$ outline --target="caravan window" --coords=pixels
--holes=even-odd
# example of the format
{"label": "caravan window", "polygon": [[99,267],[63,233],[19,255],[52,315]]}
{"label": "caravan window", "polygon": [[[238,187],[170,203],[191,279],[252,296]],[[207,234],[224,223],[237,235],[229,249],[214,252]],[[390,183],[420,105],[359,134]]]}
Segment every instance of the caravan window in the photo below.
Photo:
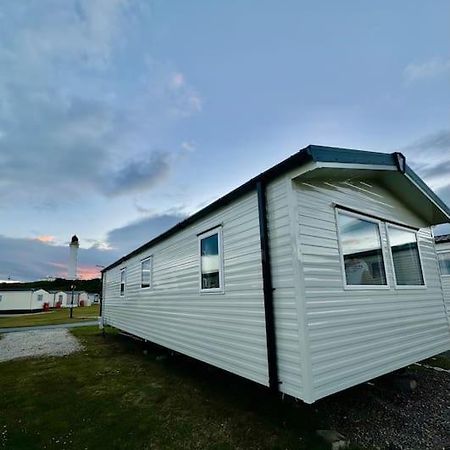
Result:
{"label": "caravan window", "polygon": [[151,287],[151,283],[152,261],[152,257],[149,257],[141,261],[141,288],[147,288]]}
{"label": "caravan window", "polygon": [[222,235],[221,228],[217,228],[199,236],[200,268],[200,287],[201,291],[211,292],[223,290],[223,256],[221,247],[222,245]]}
{"label": "caravan window", "polygon": [[39,302],[43,301],[43,294],[38,294],[37,299],[37,301],[41,301]]}
{"label": "caravan window", "polygon": [[381,243],[379,222],[348,213],[338,211],[338,228],[341,254],[346,284],[348,286],[387,286],[385,266]]}
{"label": "caravan window", "polygon": [[120,296],[124,296],[125,291],[126,275],[126,270],[125,268],[121,270],[120,275]]}
{"label": "caravan window", "polygon": [[394,269],[395,278],[397,286],[424,286],[424,280],[419,252],[416,232],[414,231],[398,227],[392,225],[388,225],[388,235]]}
{"label": "caravan window", "polygon": [[450,252],[446,252],[444,253],[438,254],[439,265],[441,271],[441,275],[450,275]]}

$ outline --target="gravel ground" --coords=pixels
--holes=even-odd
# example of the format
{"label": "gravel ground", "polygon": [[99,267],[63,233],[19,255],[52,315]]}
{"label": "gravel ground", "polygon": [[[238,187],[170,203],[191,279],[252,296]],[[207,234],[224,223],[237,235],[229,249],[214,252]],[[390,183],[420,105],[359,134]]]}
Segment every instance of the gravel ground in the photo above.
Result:
{"label": "gravel ground", "polygon": [[406,373],[417,381],[417,389],[409,393],[403,393],[395,386],[400,377],[388,376],[379,379],[370,384],[365,384],[324,399],[317,404],[319,410],[326,411],[327,418],[334,428],[343,434],[353,443],[365,448],[400,450],[450,449],[450,373],[415,366]]}
{"label": "gravel ground", "polygon": [[0,341],[0,362],[21,358],[45,356],[63,356],[80,350],[83,348],[76,338],[65,329],[27,331],[4,334]]}

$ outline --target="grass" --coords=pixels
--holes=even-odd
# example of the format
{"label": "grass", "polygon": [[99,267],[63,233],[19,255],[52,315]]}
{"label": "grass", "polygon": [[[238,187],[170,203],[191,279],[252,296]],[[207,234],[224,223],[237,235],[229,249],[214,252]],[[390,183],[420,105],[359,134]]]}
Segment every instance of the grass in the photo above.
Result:
{"label": "grass", "polygon": [[5,317],[0,316],[0,328],[13,327],[48,325],[76,322],[87,320],[95,320],[99,314],[99,305],[94,305],[87,307],[81,307],[73,308],[73,318],[70,320],[70,309],[66,308],[54,309],[44,313],[38,313]]}
{"label": "grass", "polygon": [[19,360],[0,363],[0,449],[171,449],[204,449],[217,450],[240,449],[300,449],[316,450],[327,448],[315,435],[315,429],[325,426],[315,407],[288,399],[282,400],[257,384],[179,355],[172,357],[164,350],[156,346],[147,346],[111,331],[104,337],[93,326],[72,331],[84,344],[86,350],[66,357]]}

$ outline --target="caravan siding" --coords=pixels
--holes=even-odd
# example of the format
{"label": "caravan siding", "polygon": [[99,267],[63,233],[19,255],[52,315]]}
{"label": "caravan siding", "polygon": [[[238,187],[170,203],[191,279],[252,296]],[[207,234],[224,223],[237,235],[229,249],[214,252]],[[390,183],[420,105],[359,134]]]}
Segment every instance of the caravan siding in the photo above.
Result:
{"label": "caravan siding", "polygon": [[13,313],[15,311],[19,312],[38,311],[42,309],[45,302],[50,303],[51,296],[47,291],[40,289],[35,291],[31,290],[10,290],[0,291],[0,312],[9,312]]}
{"label": "caravan siding", "polygon": [[[268,375],[259,229],[259,223],[256,193],[251,193],[191,225],[174,235],[104,273],[105,287],[103,316],[106,323],[153,342],[268,386]],[[224,267],[224,293],[200,293],[199,252],[198,234],[222,224]],[[141,260],[152,255],[151,288],[141,288]],[[126,267],[126,280],[124,296],[120,296],[120,272]]]}
{"label": "caravan siding", "polygon": [[30,311],[33,309],[32,298],[32,290],[28,291],[0,291],[0,311],[11,311],[15,310],[20,311]]}
{"label": "caravan siding", "polygon": [[300,349],[302,338],[300,318],[301,310],[299,303],[300,299],[297,294],[296,285],[295,263],[296,247],[295,237],[293,233],[290,198],[290,179],[286,177],[282,177],[270,183],[267,188],[267,200],[268,232],[271,258],[275,324],[278,370],[281,392],[300,398],[304,397],[304,384],[303,373],[305,369],[301,363],[305,361]]}
{"label": "caravan siding", "polygon": [[[450,347],[450,335],[449,324],[443,312],[444,304],[432,234],[429,228],[420,228],[425,225],[388,191],[376,183],[368,181],[314,181],[294,182],[297,214],[299,254],[303,269],[304,297],[311,364],[311,396],[313,400],[317,399],[446,350]],[[419,244],[426,286],[397,289],[394,284],[394,273],[389,251],[384,251],[384,256],[388,286],[377,289],[345,289],[338,243],[334,203],[394,221],[419,228]],[[384,249],[388,248],[386,227],[381,226],[381,238]]]}
{"label": "caravan siding", "polygon": [[[448,269],[441,273],[441,280],[447,314],[450,322],[450,275]],[[446,260],[450,260],[450,242],[445,242],[443,243],[437,243],[436,248],[437,254],[442,257],[445,255]]]}

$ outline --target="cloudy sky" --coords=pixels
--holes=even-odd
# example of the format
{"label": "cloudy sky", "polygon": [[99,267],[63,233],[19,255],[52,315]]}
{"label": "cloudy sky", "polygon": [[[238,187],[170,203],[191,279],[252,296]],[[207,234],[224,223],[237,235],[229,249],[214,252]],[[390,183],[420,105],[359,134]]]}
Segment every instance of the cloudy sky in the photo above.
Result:
{"label": "cloudy sky", "polygon": [[365,2],[357,1],[250,1],[54,0],[1,0],[0,15],[0,278],[27,280],[65,274],[68,255],[67,244],[74,232],[79,236],[81,276],[90,277],[97,273],[96,265],[106,265],[219,196],[310,143],[390,152],[403,151],[409,162],[440,195],[450,204],[450,133],[449,129],[450,77],[449,1],[436,0],[431,3],[417,0]]}

